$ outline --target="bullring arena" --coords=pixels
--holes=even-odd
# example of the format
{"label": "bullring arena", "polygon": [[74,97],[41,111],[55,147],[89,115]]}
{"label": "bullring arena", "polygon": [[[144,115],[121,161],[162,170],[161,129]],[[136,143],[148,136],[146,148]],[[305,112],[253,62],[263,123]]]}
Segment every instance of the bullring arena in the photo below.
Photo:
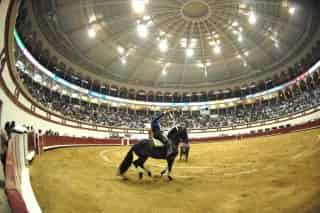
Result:
{"label": "bullring arena", "polygon": [[[316,0],[305,1],[287,0],[178,0],[82,0],[78,1],[0,0],[0,213],[127,213],[316,213],[320,212],[320,3]],[[190,147],[188,159],[180,159],[180,149]]]}
{"label": "bullring arena", "polygon": [[164,161],[149,160],[146,165],[155,175],[151,178],[146,176],[143,180],[139,180],[135,169],[131,169],[128,175],[129,180],[124,181],[115,175],[119,163],[129,149],[125,147],[102,147],[58,149],[46,153],[36,159],[31,168],[31,180],[37,198],[41,207],[44,212],[166,212],[170,213],[189,212],[299,212],[318,212],[320,200],[320,176],[319,171],[320,155],[320,129],[315,130],[305,131],[277,136],[262,137],[253,139],[233,140],[216,143],[192,144],[190,162],[179,161],[175,164],[173,173],[174,181],[170,182],[164,177],[160,178],[160,171],[166,166]]}

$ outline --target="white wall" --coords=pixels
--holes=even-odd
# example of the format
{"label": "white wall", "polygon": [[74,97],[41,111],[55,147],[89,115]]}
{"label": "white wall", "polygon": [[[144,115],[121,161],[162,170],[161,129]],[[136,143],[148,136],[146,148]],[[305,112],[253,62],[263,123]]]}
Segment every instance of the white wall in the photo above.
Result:
{"label": "white wall", "polygon": [[[4,47],[4,42],[5,36],[4,38],[5,32],[5,26],[6,12],[8,7],[9,1],[10,0],[3,0],[0,4],[0,50],[1,52]],[[5,124],[2,122],[2,118],[3,116],[4,115],[0,116],[1,121],[0,122],[1,127]],[[0,98],[1,101],[3,99],[1,98]],[[1,61],[1,57],[0,59]]]}
{"label": "white wall", "polygon": [[6,12],[9,4],[9,0],[2,0],[2,2],[0,4],[0,51],[4,46],[4,42],[5,26]]}

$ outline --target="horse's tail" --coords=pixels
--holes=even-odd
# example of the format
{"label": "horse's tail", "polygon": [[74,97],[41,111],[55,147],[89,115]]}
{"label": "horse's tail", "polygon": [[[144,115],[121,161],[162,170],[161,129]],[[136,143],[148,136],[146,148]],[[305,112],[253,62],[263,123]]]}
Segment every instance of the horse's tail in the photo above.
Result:
{"label": "horse's tail", "polygon": [[123,175],[129,168],[131,166],[133,159],[133,148],[131,148],[124,159],[120,165],[118,172],[119,172],[119,175]]}

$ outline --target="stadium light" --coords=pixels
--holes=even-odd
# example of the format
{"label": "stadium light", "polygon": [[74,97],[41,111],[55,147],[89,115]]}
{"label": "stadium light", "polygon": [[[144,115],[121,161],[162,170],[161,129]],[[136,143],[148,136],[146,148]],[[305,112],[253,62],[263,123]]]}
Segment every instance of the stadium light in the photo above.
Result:
{"label": "stadium light", "polygon": [[163,67],[162,71],[162,75],[165,76],[167,75],[168,71],[167,72],[168,67],[172,64],[169,63],[166,63]]}
{"label": "stadium light", "polygon": [[148,27],[147,29],[146,25],[142,24],[138,24],[137,26],[137,30],[138,34],[141,38],[146,38],[148,35]]}
{"label": "stadium light", "polygon": [[192,57],[194,54],[194,50],[190,48],[188,48],[188,50],[187,48],[185,52],[187,57]]}
{"label": "stadium light", "polygon": [[215,54],[220,54],[221,52],[221,47],[218,45],[216,45],[213,50]]}
{"label": "stadium light", "polygon": [[168,43],[167,39],[162,39],[164,40],[161,40],[159,44],[159,48],[161,52],[166,52],[168,49]]}
{"label": "stadium light", "polygon": [[296,11],[296,8],[294,7],[289,7],[288,12],[290,13],[288,14],[294,15]]}
{"label": "stadium light", "polygon": [[254,12],[250,12],[249,15],[249,16],[248,20],[251,25],[252,25],[256,24],[257,20],[256,14]]}
{"label": "stadium light", "polygon": [[167,75],[167,70],[165,69],[162,70],[162,75],[165,76]]}
{"label": "stadium light", "polygon": [[206,66],[202,63],[198,63],[197,66],[200,68],[204,68]]}
{"label": "stadium light", "polygon": [[122,65],[126,65],[127,64],[127,60],[125,58],[121,58],[121,61]]}
{"label": "stadium light", "polygon": [[232,24],[233,27],[238,27],[239,25],[240,24],[236,21],[235,20]]}
{"label": "stadium light", "polygon": [[134,12],[140,14],[144,12],[145,10],[145,5],[146,7],[145,2],[144,0],[132,0],[132,8]]}
{"label": "stadium light", "polygon": [[91,38],[95,38],[96,36],[96,32],[94,28],[92,27],[91,26],[88,30],[88,36]]}
{"label": "stadium light", "polygon": [[123,55],[125,51],[123,47],[119,46],[118,47],[117,49],[119,54]]}

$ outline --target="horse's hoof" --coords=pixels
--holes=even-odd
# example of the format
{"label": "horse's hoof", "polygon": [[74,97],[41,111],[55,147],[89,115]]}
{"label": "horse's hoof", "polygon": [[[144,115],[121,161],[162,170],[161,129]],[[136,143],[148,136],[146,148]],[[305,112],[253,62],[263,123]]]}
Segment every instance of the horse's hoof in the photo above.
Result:
{"label": "horse's hoof", "polygon": [[143,173],[139,173],[139,179],[142,179],[143,177]]}
{"label": "horse's hoof", "polygon": [[148,175],[150,177],[152,177],[152,174],[149,170]]}
{"label": "horse's hoof", "polygon": [[174,179],[170,176],[168,176],[169,181],[172,181]]}
{"label": "horse's hoof", "polygon": [[121,179],[125,181],[129,180],[129,178],[124,175],[120,175],[118,176],[122,178]]}
{"label": "horse's hoof", "polygon": [[160,173],[161,177],[165,174],[166,171],[163,171]]}

